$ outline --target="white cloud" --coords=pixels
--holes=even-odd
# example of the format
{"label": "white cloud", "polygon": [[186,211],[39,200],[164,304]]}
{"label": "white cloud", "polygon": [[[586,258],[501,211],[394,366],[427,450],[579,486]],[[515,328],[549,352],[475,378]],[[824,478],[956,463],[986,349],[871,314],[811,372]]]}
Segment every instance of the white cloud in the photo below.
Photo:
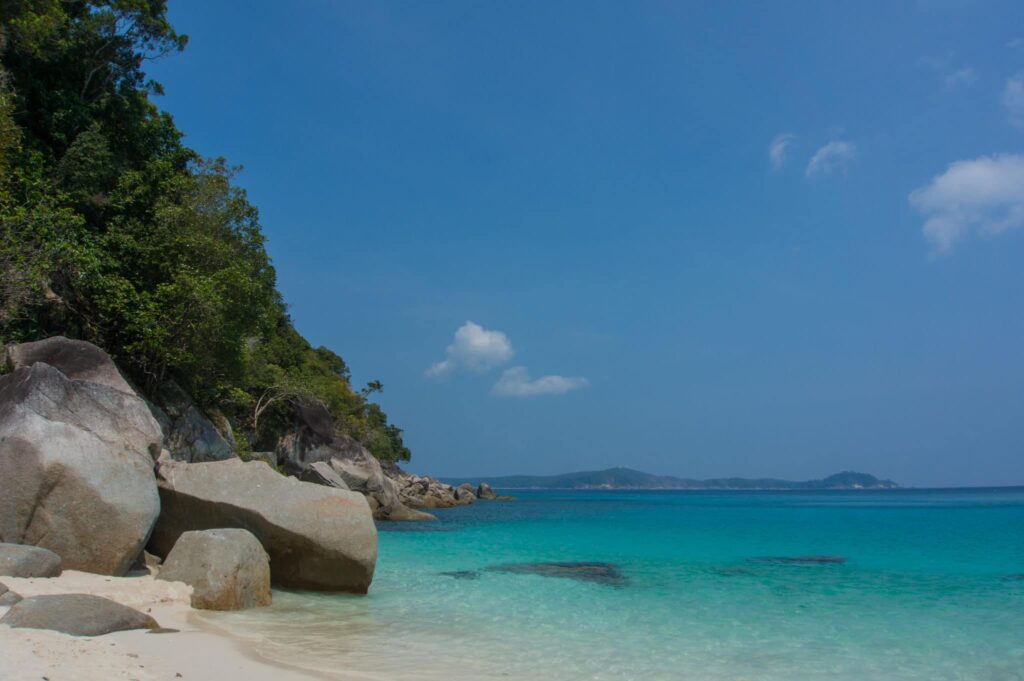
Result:
{"label": "white cloud", "polygon": [[1015,125],[1024,127],[1024,72],[1020,72],[1009,78],[1004,89],[1003,96],[1003,102],[1010,116],[1011,122]]}
{"label": "white cloud", "polygon": [[1006,46],[1010,49],[1015,49],[1019,48],[1024,47],[1024,38],[1018,37],[1007,42]]}
{"label": "white cloud", "polygon": [[813,179],[828,176],[835,172],[844,170],[856,156],[856,147],[852,142],[844,141],[831,141],[817,150],[808,163],[806,170],[807,177]]}
{"label": "white cloud", "polygon": [[485,371],[505,363],[513,356],[514,351],[508,338],[502,331],[488,330],[471,321],[467,321],[455,332],[454,342],[447,347],[446,358],[432,365],[426,373],[432,377],[441,377],[458,370],[467,370],[477,372]]}
{"label": "white cloud", "polygon": [[1024,226],[1024,155],[1003,154],[953,162],[945,172],[933,178],[927,185],[916,190],[909,195],[910,204],[926,217],[922,232],[938,253],[948,252],[953,245],[973,230],[990,235],[996,235],[1012,228]]}
{"label": "white cloud", "polygon": [[945,74],[944,79],[947,90],[954,90],[959,87],[964,87],[969,86],[976,82],[977,78],[977,74],[975,70],[968,65],[957,70]]}
{"label": "white cloud", "polygon": [[769,159],[773,169],[778,170],[782,168],[785,163],[789,147],[796,138],[796,135],[791,133],[781,133],[774,138],[769,146],[768,153]]}
{"label": "white cloud", "polygon": [[535,396],[563,394],[572,390],[588,387],[589,383],[585,377],[567,377],[556,375],[543,376],[536,379],[531,379],[526,367],[518,366],[506,370],[492,389],[491,393],[498,396],[519,397],[531,397]]}

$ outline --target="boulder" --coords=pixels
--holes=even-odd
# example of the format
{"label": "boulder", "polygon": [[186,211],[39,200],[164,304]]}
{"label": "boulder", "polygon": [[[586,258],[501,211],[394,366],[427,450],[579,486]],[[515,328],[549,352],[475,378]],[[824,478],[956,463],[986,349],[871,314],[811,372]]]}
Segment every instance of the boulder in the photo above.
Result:
{"label": "boulder", "polygon": [[137,394],[124,378],[109,355],[99,347],[85,341],[70,339],[60,336],[54,336],[40,341],[8,345],[6,349],[6,363],[9,371],[26,368],[38,362],[53,366],[70,379],[87,381],[101,384],[132,395]]}
{"label": "boulder", "polygon": [[496,499],[497,496],[489,484],[485,482],[479,484],[476,495],[479,499],[492,500]]}
{"label": "boulder", "polygon": [[188,395],[174,381],[167,381],[158,388],[154,396],[155,403],[150,403],[149,407],[162,429],[164,445],[174,460],[190,462],[219,461],[236,457],[236,448],[229,422],[218,412],[213,413],[220,427],[204,414]]}
{"label": "boulder", "polygon": [[269,605],[271,601],[271,574],[268,555],[256,537],[245,529],[226,528],[212,530],[184,532],[174,545],[156,579],[183,582],[192,586],[191,604],[193,608],[226,611]]}
{"label": "boulder", "polygon": [[22,600],[21,596],[14,592],[10,591],[6,585],[0,582],[0,607],[9,607]]}
{"label": "boulder", "polygon": [[48,629],[76,636],[97,636],[119,631],[138,629],[155,629],[159,626],[154,619],[148,615],[108,599],[97,596],[84,594],[65,594],[61,595],[44,595],[25,598],[11,607],[5,616],[0,619],[0,623],[15,628]]}
{"label": "boulder", "polygon": [[311,464],[298,476],[301,481],[313,483],[345,490],[349,490],[350,488],[334,469],[327,463],[318,461]]}
{"label": "boulder", "polygon": [[473,503],[476,499],[475,488],[469,483],[464,483],[455,489],[455,496],[456,500],[466,503]]}
{"label": "boulder", "polygon": [[385,474],[394,484],[397,490],[400,501],[407,506],[414,508],[446,508],[463,505],[472,501],[469,497],[464,495],[461,499],[457,498],[455,488],[430,477],[413,475],[401,469],[396,463],[381,464]]}
{"label": "boulder", "polygon": [[[144,546],[160,509],[153,467],[153,458],[159,451],[161,430],[141,398],[104,383],[70,379],[55,367],[38,362],[0,377],[0,541],[36,545],[52,550],[62,558],[64,568],[107,574],[124,575]],[[17,356],[20,345],[8,350]]]}
{"label": "boulder", "polygon": [[236,527],[246,529],[254,534],[270,556],[273,582],[281,586],[326,591],[366,592],[373,577],[377,550],[376,530],[366,499],[358,493],[304,482],[281,475],[262,463],[233,460],[191,464],[172,461],[161,462],[157,470],[162,510],[150,542],[150,552],[166,557],[180,536],[186,531]]}
{"label": "boulder", "polygon": [[0,575],[23,578],[46,578],[59,576],[62,572],[62,562],[60,556],[53,552],[46,549],[34,546],[5,543],[0,543]]}

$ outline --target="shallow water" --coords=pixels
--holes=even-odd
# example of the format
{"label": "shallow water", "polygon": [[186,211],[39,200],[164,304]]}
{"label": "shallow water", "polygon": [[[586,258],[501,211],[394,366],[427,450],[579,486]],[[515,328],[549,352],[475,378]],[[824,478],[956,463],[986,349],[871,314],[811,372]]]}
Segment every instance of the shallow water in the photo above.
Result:
{"label": "shallow water", "polygon": [[[370,678],[408,680],[508,678],[538,680],[673,679],[698,681],[913,680],[1024,681],[1024,488],[988,490],[849,492],[517,492],[514,502],[479,502],[472,507],[441,511],[439,523],[382,524],[377,574],[369,597],[277,592],[271,608],[209,616],[212,621],[256,643],[264,656],[313,668],[364,673]],[[492,568],[525,563],[574,561],[611,564],[623,579],[599,580]],[[846,562],[775,560],[807,556],[841,556]]]}

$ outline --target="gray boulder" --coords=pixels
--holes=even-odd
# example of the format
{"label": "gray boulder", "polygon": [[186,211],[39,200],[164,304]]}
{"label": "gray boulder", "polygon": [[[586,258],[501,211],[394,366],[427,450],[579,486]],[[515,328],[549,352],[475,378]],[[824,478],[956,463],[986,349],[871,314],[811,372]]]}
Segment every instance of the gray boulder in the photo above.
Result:
{"label": "gray boulder", "polygon": [[87,381],[101,384],[132,395],[137,394],[124,378],[109,355],[99,347],[85,341],[71,339],[61,336],[55,336],[40,341],[8,345],[6,349],[6,359],[9,372],[25,368],[39,362],[53,366],[70,379]]}
{"label": "gray boulder", "polygon": [[[63,568],[118,575],[125,573],[144,546],[160,509],[153,467],[153,456],[159,452],[160,428],[141,398],[103,383],[70,379],[53,366],[37,363],[0,377],[0,541],[43,546],[63,558]],[[8,350],[17,354],[20,345]]]}
{"label": "gray boulder", "polygon": [[492,500],[496,499],[497,496],[489,484],[485,482],[479,484],[476,495],[479,499]]}
{"label": "gray boulder", "polygon": [[10,591],[6,585],[0,582],[0,607],[9,607],[22,600],[21,596],[14,592]]}
{"label": "gray boulder", "polygon": [[350,488],[334,469],[327,463],[318,461],[311,464],[298,476],[301,481],[313,483],[345,490],[349,490]]}
{"label": "gray boulder", "polygon": [[119,631],[138,629],[158,629],[158,623],[148,615],[108,599],[93,595],[79,594],[59,595],[45,595],[26,598],[12,606],[0,622],[14,628],[24,628],[52,630],[76,636],[97,636]]}
{"label": "gray boulder", "polygon": [[271,573],[268,555],[254,535],[245,529],[226,528],[212,530],[184,532],[170,552],[156,579],[183,582],[194,587],[190,602],[193,608],[226,611],[269,605],[271,601]]}
{"label": "gray boulder", "polygon": [[471,483],[464,483],[455,489],[455,496],[456,500],[467,503],[473,503],[476,499],[475,489]]}
{"label": "gray boulder", "polygon": [[270,556],[273,582],[281,586],[326,591],[366,592],[372,580],[377,555],[377,533],[367,502],[359,493],[302,482],[294,478],[282,476],[262,463],[234,460],[190,464],[172,461],[160,462],[158,473],[162,511],[150,541],[150,552],[166,557],[180,536],[186,531],[236,527],[247,529],[255,535]]}
{"label": "gray boulder", "polygon": [[229,422],[218,411],[213,414],[218,425],[204,414],[188,395],[175,382],[167,381],[159,387],[154,396],[154,403],[149,404],[150,410],[160,424],[163,434],[164,445],[174,460],[190,462],[219,461],[236,457],[236,447]]}
{"label": "gray boulder", "polygon": [[43,548],[27,545],[0,543],[0,575],[23,578],[46,578],[59,576],[62,571],[60,556],[53,552]]}

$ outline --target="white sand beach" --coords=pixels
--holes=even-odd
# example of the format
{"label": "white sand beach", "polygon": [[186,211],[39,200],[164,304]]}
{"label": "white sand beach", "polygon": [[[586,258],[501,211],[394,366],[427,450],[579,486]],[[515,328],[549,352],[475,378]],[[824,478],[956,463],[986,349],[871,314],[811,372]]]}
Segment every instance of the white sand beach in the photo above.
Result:
{"label": "white sand beach", "polygon": [[[152,615],[162,627],[179,630],[172,633],[150,633],[144,630],[120,632],[92,638],[71,636],[52,631],[12,628],[0,624],[0,681],[111,681],[115,680],[160,681],[182,679],[196,681],[229,681],[235,679],[250,681],[297,681],[353,678],[337,674],[327,674],[286,667],[260,658],[256,650],[208,625],[189,604],[191,587],[179,582],[159,581],[148,575],[113,577],[67,570],[58,578],[29,578],[2,577],[8,588],[24,597],[51,594],[85,593],[105,597]],[[0,608],[1,617],[8,608]]]}

